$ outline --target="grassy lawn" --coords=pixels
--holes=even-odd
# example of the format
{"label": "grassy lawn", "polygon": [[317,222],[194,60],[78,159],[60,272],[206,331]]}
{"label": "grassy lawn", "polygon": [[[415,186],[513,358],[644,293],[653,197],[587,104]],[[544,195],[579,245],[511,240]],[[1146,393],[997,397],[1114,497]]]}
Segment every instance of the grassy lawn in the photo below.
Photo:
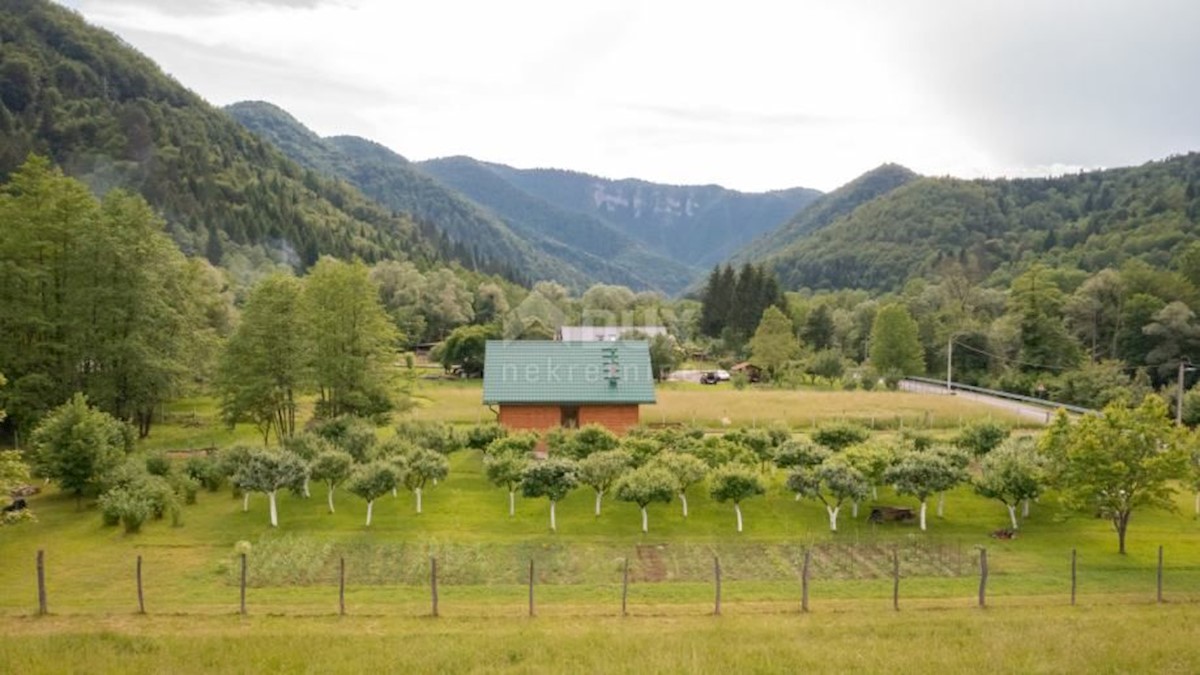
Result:
{"label": "grassy lawn", "polygon": [[[872,525],[845,512],[837,534],[829,533],[823,509],[811,502],[796,502],[782,489],[780,473],[768,495],[745,502],[746,532],[735,534],[732,507],[711,501],[700,486],[690,493],[691,518],[683,519],[677,503],[650,507],[650,534],[641,535],[637,507],[607,499],[601,517],[593,516],[591,491],[578,489],[559,505],[559,533],[549,533],[545,500],[520,500],[516,517],[506,516],[506,494],[485,482],[478,451],[455,453],[449,480],[427,491],[424,514],[416,515],[408,494],[380,499],[371,529],[364,527],[365,503],[346,493],[337,494],[337,514],[326,514],[324,488],[315,484],[312,499],[281,495],[279,530],[269,528],[265,497],[254,495],[248,514],[228,491],[201,494],[199,503],[186,508],[183,527],[152,521],[136,536],[102,526],[94,507],[79,513],[72,498],[51,491],[30,500],[40,522],[0,532],[0,589],[0,615],[26,614],[37,605],[33,560],[38,549],[46,549],[51,609],[63,613],[121,613],[133,606],[132,572],[136,555],[144,556],[148,604],[157,612],[227,613],[236,603],[238,571],[235,544],[250,541],[251,602],[257,612],[325,612],[330,606],[340,558],[346,558],[352,611],[400,615],[423,612],[430,555],[438,558],[447,609],[459,602],[508,609],[522,607],[528,560],[533,560],[546,603],[615,603],[625,558],[629,560],[632,583],[630,603],[647,606],[702,603],[710,599],[713,555],[721,557],[727,603],[796,603],[800,563],[805,547],[814,546],[812,601],[890,598],[892,551],[902,558],[902,597],[941,600],[949,607],[969,604],[976,588],[977,546],[988,546],[991,571],[990,591],[996,598],[1037,596],[1050,606],[1066,602],[1070,548],[1079,549],[1081,603],[1110,603],[1113,594],[1153,600],[1157,545],[1166,545],[1166,591],[1172,601],[1200,600],[1200,524],[1190,516],[1188,494],[1177,497],[1183,514],[1139,512],[1130,528],[1130,554],[1117,556],[1115,536],[1106,522],[1065,512],[1051,496],[1036,506],[1017,539],[1005,542],[988,537],[1007,520],[1002,506],[960,490],[949,495],[945,519],[932,517],[926,534],[909,524]],[[879,504],[913,504],[910,500],[883,492]]]}
{"label": "grassy lawn", "polygon": [[[478,451],[454,453],[449,480],[426,491],[424,514],[416,515],[410,494],[380,499],[372,528],[364,527],[366,503],[343,491],[336,494],[337,514],[326,513],[324,486],[314,484],[311,499],[282,494],[279,529],[269,528],[265,496],[253,495],[248,514],[230,492],[204,493],[184,513],[183,527],[152,521],[136,536],[102,526],[94,505],[77,511],[75,501],[51,488],[29,500],[39,522],[0,530],[0,632],[0,672],[264,670],[360,671],[375,665],[386,670],[456,672],[603,671],[622,672],[892,669],[902,649],[906,670],[984,668],[1011,672],[1120,671],[1197,672],[1200,657],[1188,630],[1200,615],[1200,522],[1191,516],[1191,495],[1178,495],[1179,513],[1138,511],[1130,528],[1129,555],[1119,556],[1109,523],[1066,511],[1051,494],[1037,504],[1014,541],[993,540],[989,533],[1006,525],[1005,508],[962,489],[949,494],[945,519],[930,514],[929,532],[901,523],[874,526],[845,510],[833,535],[822,507],[786,494],[778,471],[767,495],[743,503],[747,530],[736,534],[732,506],[714,503],[701,485],[689,492],[691,516],[684,520],[678,503],[650,506],[650,533],[642,535],[637,507],[607,499],[597,519],[590,489],[576,490],[558,505],[559,532],[549,533],[546,500],[519,500],[515,518],[506,516],[507,495],[485,481]],[[967,419],[994,413],[954,399],[882,392],[790,392],[673,386],[660,389],[660,406],[669,421],[686,421],[692,407],[709,416],[782,415],[794,424],[885,412],[953,419],[958,404]],[[144,447],[151,451],[259,441],[253,428],[224,429],[211,399],[176,401]],[[474,423],[480,412],[478,382],[420,382],[416,416]],[[50,617],[31,618],[36,606],[35,556],[45,549]],[[990,566],[989,609],[974,610],[980,547],[987,547]],[[248,618],[234,617],[238,604],[239,542],[248,542]],[[798,614],[801,560],[812,550],[811,615]],[[428,619],[430,557],[438,560],[442,619]],[[148,617],[136,616],[134,566],[143,557]],[[1154,605],[1157,546],[1165,545],[1165,605]],[[723,617],[712,617],[714,556],[722,563]],[[891,611],[891,556],[901,559],[901,613]],[[348,617],[336,617],[338,568],[346,560]],[[535,562],[537,618],[526,618],[528,564]],[[1079,606],[1069,607],[1071,549],[1079,559]],[[629,617],[620,618],[621,578],[629,561]],[[916,505],[885,490],[874,504]],[[421,645],[420,649],[392,649],[398,643]]]}

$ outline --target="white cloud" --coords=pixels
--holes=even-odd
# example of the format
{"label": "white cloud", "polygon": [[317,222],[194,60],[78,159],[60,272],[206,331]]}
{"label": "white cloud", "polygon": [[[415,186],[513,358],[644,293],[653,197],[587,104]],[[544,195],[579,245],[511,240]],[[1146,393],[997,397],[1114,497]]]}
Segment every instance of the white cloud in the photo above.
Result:
{"label": "white cloud", "polygon": [[320,134],[347,133],[370,137],[413,159],[459,154],[521,166],[557,166],[617,177],[633,176],[673,183],[717,183],[747,190],[802,185],[830,189],[887,160],[933,175],[1025,175],[1049,168],[1136,162],[1200,145],[1195,96],[1183,79],[1200,57],[1186,34],[1200,17],[1184,0],[1130,3],[916,2],[779,3],[756,0],[734,3],[614,0],[602,5],[541,0],[398,3],[385,0],[308,0],[157,2],[146,0],[75,0],[85,17],[120,34],[214,104],[261,98],[279,104]]}

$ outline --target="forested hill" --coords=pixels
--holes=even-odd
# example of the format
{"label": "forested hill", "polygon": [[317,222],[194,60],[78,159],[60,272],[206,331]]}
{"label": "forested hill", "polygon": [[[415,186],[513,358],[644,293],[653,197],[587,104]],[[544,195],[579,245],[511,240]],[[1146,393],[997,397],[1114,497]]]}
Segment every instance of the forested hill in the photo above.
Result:
{"label": "forested hill", "polygon": [[216,262],[228,245],[262,245],[306,266],[323,254],[377,260],[390,257],[427,260],[450,254],[432,228],[425,228],[376,204],[348,185],[300,167],[165,74],[155,64],[109,32],[88,25],[77,13],[43,0],[0,0],[0,139],[0,180],[4,179],[32,153],[45,155],[100,193],[118,185],[138,192],[166,218],[172,235],[186,253],[203,253]]}
{"label": "forested hill", "polygon": [[563,209],[517,187],[492,170],[489,165],[467,157],[452,157],[421,162],[415,165],[442,183],[460,192],[498,216],[515,232],[551,254],[587,272],[594,280],[630,286],[635,289],[657,289],[673,294],[683,289],[701,271],[648,249],[632,237],[610,224],[589,214]]}
{"label": "forested hill", "polygon": [[485,166],[518,188],[565,210],[590,215],[605,221],[651,250],[687,265],[704,269],[725,259],[755,237],[777,227],[820,196],[821,192],[804,187],[761,193],[744,193],[715,185],[689,186],[666,185],[635,179],[611,180],[583,173],[554,169],[521,169],[490,163]]}
{"label": "forested hill", "polygon": [[932,275],[948,262],[957,262],[978,281],[992,275],[999,284],[1036,259],[1052,266],[1076,267],[1092,272],[1136,259],[1160,268],[1179,267],[1178,255],[1189,242],[1200,239],[1200,155],[1193,153],[1135,167],[1089,172],[1042,179],[969,180],[919,177],[862,204],[814,232],[796,231],[797,238],[782,250],[758,249],[750,260],[766,262],[777,273],[784,288],[897,290],[911,278]]}
{"label": "forested hill", "polygon": [[863,204],[918,178],[919,175],[904,167],[894,164],[885,164],[862,175],[845,185],[814,200],[781,226],[758,237],[732,257],[731,262],[738,263],[768,258],[791,246],[801,238],[825,227],[839,218],[848,214]]}
{"label": "forested hill", "polygon": [[554,280],[577,290],[585,288],[590,280],[587,272],[548,254],[513,233],[503,221],[413,167],[404,157],[372,141],[352,136],[321,138],[285,111],[269,103],[255,101],[236,103],[224,109],[227,113],[252,132],[274,145],[303,167],[348,181],[369,197],[391,210],[411,214],[417,221],[435,226],[465,256],[517,270],[527,281]]}

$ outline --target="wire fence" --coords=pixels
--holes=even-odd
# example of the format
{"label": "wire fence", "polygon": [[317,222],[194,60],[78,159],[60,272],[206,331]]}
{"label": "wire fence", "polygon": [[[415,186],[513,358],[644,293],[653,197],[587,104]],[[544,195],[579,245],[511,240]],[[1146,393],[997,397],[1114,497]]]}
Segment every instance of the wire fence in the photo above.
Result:
{"label": "wire fence", "polygon": [[[185,578],[159,590],[145,573],[168,562],[138,555],[129,561],[127,576],[105,574],[103,600],[83,600],[66,590],[51,589],[56,566],[70,567],[70,559],[50,564],[45,550],[38,550],[28,596],[37,603],[21,614],[80,613],[152,613],[178,615],[225,613],[309,616],[315,614],[412,615],[440,616],[449,602],[457,616],[527,613],[530,617],[549,606],[553,612],[585,606],[604,614],[654,613],[672,605],[678,611],[721,614],[723,608],[750,614],[790,609],[805,612],[816,604],[888,598],[894,611],[907,602],[923,606],[937,600],[988,607],[998,584],[1001,597],[1021,596],[1023,604],[1077,604],[1081,582],[1090,585],[1089,601],[1106,603],[1167,602],[1167,571],[1176,584],[1170,602],[1199,602],[1196,567],[1165,568],[1165,549],[1159,545],[1154,567],[1125,567],[1124,583],[1113,585],[1113,570],[1081,564],[1075,549],[1068,550],[1053,571],[1005,570],[1004,552],[948,541],[824,542],[807,545],[776,544],[744,547],[639,545],[614,558],[608,550],[593,566],[581,570],[579,561],[596,557],[597,550],[565,545],[555,550],[518,551],[502,559],[470,560],[489,551],[449,548],[440,551],[399,546],[327,549],[306,569],[287,569],[301,558],[265,548],[233,554],[218,571],[220,582],[197,597],[178,591]],[[480,566],[491,571],[480,577]]]}

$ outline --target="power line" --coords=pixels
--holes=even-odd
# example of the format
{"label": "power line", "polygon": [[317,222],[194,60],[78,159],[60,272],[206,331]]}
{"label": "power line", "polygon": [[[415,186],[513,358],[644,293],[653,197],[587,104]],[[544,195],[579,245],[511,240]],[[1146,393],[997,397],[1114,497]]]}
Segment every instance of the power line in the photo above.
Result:
{"label": "power line", "polygon": [[[971,351],[1012,364],[1030,367],[1035,369],[1052,370],[1061,372],[1066,371],[1075,370],[1075,368],[1043,364],[1038,364],[1017,359],[979,349],[967,344],[952,339],[953,344]],[[1139,366],[1125,366],[1118,369],[1122,372],[1136,372],[1143,368]]]}

